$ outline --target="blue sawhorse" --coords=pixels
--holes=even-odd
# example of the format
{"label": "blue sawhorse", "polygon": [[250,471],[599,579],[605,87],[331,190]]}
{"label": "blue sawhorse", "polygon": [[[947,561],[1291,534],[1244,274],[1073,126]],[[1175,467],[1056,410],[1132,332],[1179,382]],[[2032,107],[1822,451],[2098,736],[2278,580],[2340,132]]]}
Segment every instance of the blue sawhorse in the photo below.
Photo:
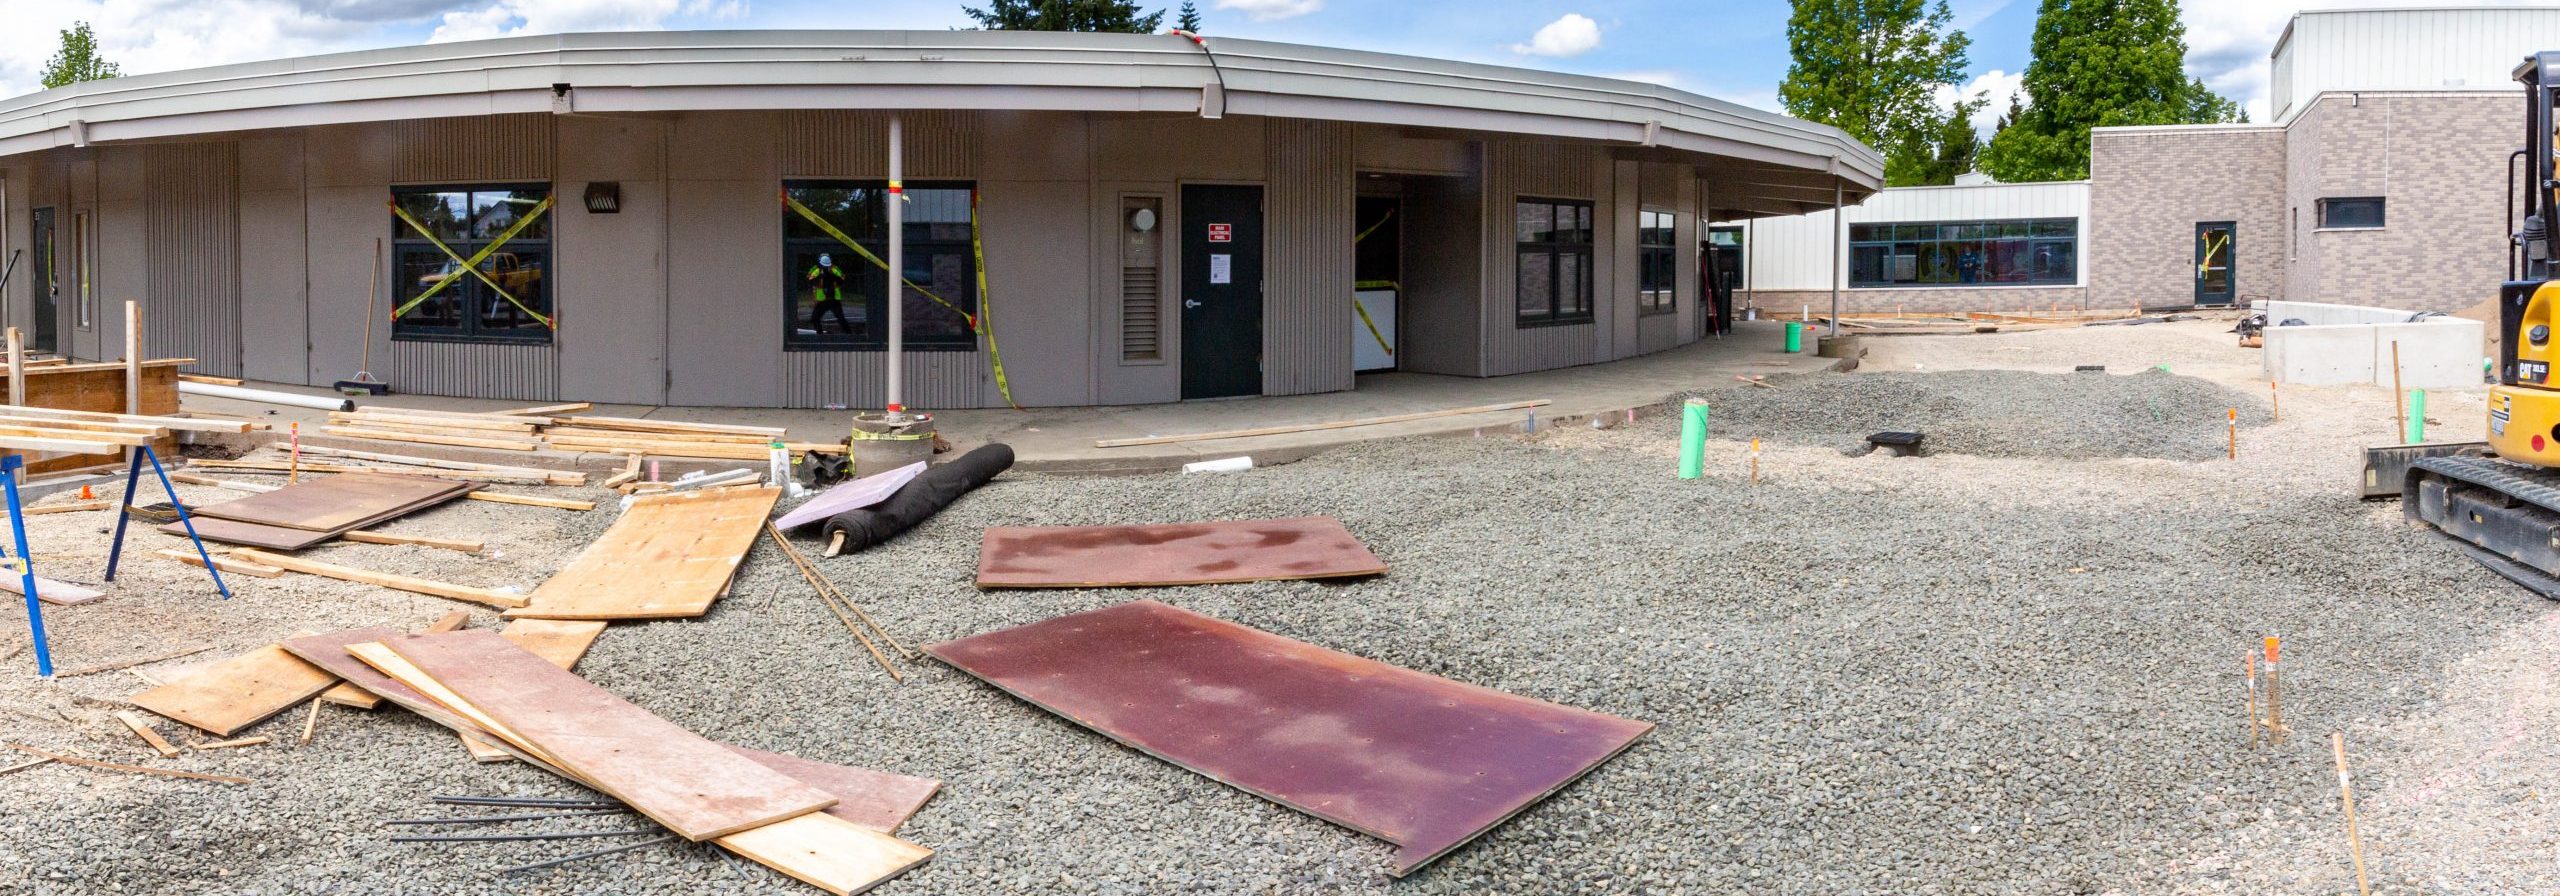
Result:
{"label": "blue sawhorse", "polygon": [[[18,485],[24,462],[22,456],[12,455],[0,459],[0,491],[4,491],[12,532],[15,555],[5,560],[5,565],[19,574],[40,676],[50,678],[54,673],[44,626],[36,578],[33,572]],[[133,448],[105,575],[106,581],[113,582],[143,465],[147,461],[185,529],[199,557],[223,598],[232,597],[201,539],[196,535],[192,522],[150,445]]]}

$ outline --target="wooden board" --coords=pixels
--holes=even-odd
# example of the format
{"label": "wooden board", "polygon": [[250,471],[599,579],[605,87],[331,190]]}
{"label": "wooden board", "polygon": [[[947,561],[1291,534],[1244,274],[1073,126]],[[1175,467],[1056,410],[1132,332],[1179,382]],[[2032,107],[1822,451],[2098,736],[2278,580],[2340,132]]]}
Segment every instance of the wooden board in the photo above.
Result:
{"label": "wooden board", "polygon": [[129,698],[137,706],[223,738],[319,694],[338,680],[334,675],[298,658],[279,645],[269,645],[242,655],[203,666],[177,679]]}
{"label": "wooden board", "polygon": [[527,618],[513,620],[500,630],[501,636],[564,670],[572,670],[606,627],[607,622],[595,620],[564,620]]}
{"label": "wooden board", "polygon": [[[107,596],[105,592],[85,586],[53,580],[39,576],[35,578],[39,600],[47,604],[74,606],[101,600]],[[18,595],[23,595],[23,582],[21,578],[0,569],[0,592]]]}
{"label": "wooden board", "polygon": [[1654,727],[1650,724],[1479,687],[1331,650],[1151,601],[1139,601],[930,646],[926,652],[1005,691],[1140,751],[1318,817],[1400,845],[1392,875],[1403,876],[1462,845],[1608,761]]}
{"label": "wooden board", "polygon": [[1378,575],[1388,567],[1331,516],[1302,518],[1130,526],[1055,527],[997,527],[984,531],[977,585],[982,588],[1069,588],[1188,585]]}
{"label": "wooden board", "polygon": [[562,570],[532,592],[526,606],[506,612],[507,618],[596,619],[680,618],[702,615],[723,591],[747,552],[753,547],[781,489],[768,487],[707,490],[641,497],[595,542]]}
{"label": "wooden board", "polygon": [[379,643],[495,724],[490,733],[540,755],[688,839],[696,841],[738,832],[829,808],[837,799],[745,758],[618,697],[486,630],[389,638]]}
{"label": "wooden board", "polygon": [[123,724],[152,749],[164,758],[177,758],[182,752],[163,737],[144,719],[137,714],[129,711],[121,711],[115,715]]}
{"label": "wooden board", "polygon": [[278,645],[296,657],[343,680],[322,693],[321,700],[368,710],[380,705],[382,689],[404,687],[347,654],[344,645],[375,641],[402,633],[388,628],[369,627],[287,639]]}
{"label": "wooden board", "polygon": [[717,845],[837,896],[851,896],[868,890],[930,860],[933,851],[824,813],[814,813],[717,838]]}
{"label": "wooden board", "polygon": [[[50,416],[116,422],[146,422],[127,416],[126,364],[66,364],[30,367],[25,370],[25,405],[1,409],[18,416]],[[162,416],[179,413],[176,359],[144,360],[139,405],[141,415]],[[24,473],[34,475],[120,463],[121,457],[112,449],[105,452],[74,454],[41,458],[29,455]],[[179,454],[174,434],[157,439],[152,447],[161,458],[174,458]],[[227,427],[246,427],[245,423],[194,421],[199,424]],[[184,423],[167,428],[195,428]]]}
{"label": "wooden board", "polygon": [[[212,554],[213,565],[222,572],[264,578],[279,578],[286,572],[280,568],[251,563],[231,558],[224,554]],[[185,549],[166,548],[153,551],[154,555],[200,568],[204,567],[204,559],[195,552],[192,545]]]}
{"label": "wooden board", "polygon": [[936,779],[907,776],[851,766],[838,765],[726,744],[730,750],[838,798],[838,802],[824,812],[874,831],[891,834],[937,793],[942,782]]}
{"label": "wooden board", "polygon": [[518,595],[487,589],[442,582],[409,576],[343,566],[309,559],[241,548],[231,555],[242,560],[292,571],[417,593],[507,608],[524,606],[526,599]]}
{"label": "wooden board", "polygon": [[194,509],[197,516],[316,531],[342,531],[460,497],[471,490],[468,485],[434,478],[375,473],[344,473],[310,479],[269,492]]}

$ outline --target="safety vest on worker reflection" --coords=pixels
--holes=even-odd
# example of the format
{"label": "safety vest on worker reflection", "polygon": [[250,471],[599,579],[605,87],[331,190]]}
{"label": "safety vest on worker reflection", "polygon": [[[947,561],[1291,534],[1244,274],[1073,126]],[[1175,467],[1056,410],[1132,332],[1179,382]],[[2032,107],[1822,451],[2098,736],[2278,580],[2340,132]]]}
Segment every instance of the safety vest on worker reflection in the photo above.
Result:
{"label": "safety vest on worker reflection", "polygon": [[839,267],[829,266],[812,266],[804,277],[813,287],[816,301],[841,301],[845,276]]}

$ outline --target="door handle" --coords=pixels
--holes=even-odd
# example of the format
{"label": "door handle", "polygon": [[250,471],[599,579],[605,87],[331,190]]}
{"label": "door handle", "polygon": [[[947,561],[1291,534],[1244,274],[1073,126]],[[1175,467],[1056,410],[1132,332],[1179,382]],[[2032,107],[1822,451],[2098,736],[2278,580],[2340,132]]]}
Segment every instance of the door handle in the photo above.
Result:
{"label": "door handle", "polygon": [[1186,309],[1202,307],[1202,303],[1197,300],[1185,299],[1183,304]]}

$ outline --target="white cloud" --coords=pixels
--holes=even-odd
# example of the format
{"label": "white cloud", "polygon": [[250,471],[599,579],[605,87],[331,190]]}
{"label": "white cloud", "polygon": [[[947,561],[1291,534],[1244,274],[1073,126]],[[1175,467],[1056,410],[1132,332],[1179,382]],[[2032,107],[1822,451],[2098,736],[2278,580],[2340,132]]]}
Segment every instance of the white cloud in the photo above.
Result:
{"label": "white cloud", "polygon": [[2024,101],[2023,74],[1994,69],[1982,73],[1960,87],[1942,86],[1936,90],[1934,100],[1941,109],[1952,110],[1957,102],[1982,97],[1989,100],[1974,118],[1975,130],[1986,140],[1994,131],[1999,117],[2007,111],[2012,95]]}
{"label": "white cloud", "polygon": [[432,43],[519,35],[593,31],[641,30],[664,27],[668,19],[677,15],[734,18],[744,13],[744,0],[499,0],[484,7],[446,12],[427,42]]}
{"label": "white cloud", "polygon": [[1306,15],[1321,10],[1325,0],[1215,0],[1213,8],[1223,10],[1241,11],[1255,21],[1274,21]]}
{"label": "white cloud", "polygon": [[[41,68],[59,46],[58,32],[82,21],[90,22],[104,56],[130,74],[347,50],[371,45],[384,5],[354,0],[57,0],[21,3],[8,2],[8,28],[0,28],[0,98],[39,91]],[[417,15],[429,15],[457,4],[435,0],[417,0],[406,5]]]}
{"label": "white cloud", "polygon": [[1569,13],[1540,28],[1526,44],[1514,44],[1510,48],[1514,53],[1554,57],[1572,57],[1597,48],[1601,42],[1601,28],[1593,19],[1574,13]]}

